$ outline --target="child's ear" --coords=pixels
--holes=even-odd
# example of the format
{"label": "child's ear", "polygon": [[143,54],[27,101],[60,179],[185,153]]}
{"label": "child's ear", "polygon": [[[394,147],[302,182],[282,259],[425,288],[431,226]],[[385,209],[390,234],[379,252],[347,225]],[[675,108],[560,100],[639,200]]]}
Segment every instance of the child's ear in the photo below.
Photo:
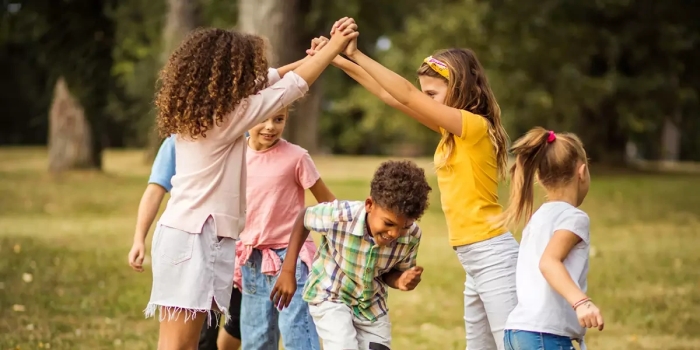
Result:
{"label": "child's ear", "polygon": [[579,165],[578,170],[578,176],[581,181],[585,181],[586,177],[587,169],[587,164],[583,163]]}
{"label": "child's ear", "polygon": [[371,197],[367,197],[367,198],[365,201],[365,208],[366,212],[370,213],[373,207],[373,201]]}

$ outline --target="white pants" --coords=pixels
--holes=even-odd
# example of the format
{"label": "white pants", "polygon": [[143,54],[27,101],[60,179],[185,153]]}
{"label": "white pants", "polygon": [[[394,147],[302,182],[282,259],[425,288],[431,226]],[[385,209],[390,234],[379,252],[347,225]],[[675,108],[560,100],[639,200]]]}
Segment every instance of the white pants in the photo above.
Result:
{"label": "white pants", "polygon": [[323,350],[366,350],[370,349],[370,343],[376,343],[389,348],[391,344],[391,325],[388,314],[379,318],[374,322],[363,320],[355,316],[351,308],[344,304],[329,302],[322,302],[315,305],[309,304],[309,311],[314,321],[320,339],[322,340]]}
{"label": "white pants", "polygon": [[458,258],[466,272],[466,278],[464,296],[464,317],[468,350],[504,350],[504,327],[510,313],[517,304],[516,285],[516,269],[519,247],[517,242],[510,233],[506,233],[488,240],[455,248]]}

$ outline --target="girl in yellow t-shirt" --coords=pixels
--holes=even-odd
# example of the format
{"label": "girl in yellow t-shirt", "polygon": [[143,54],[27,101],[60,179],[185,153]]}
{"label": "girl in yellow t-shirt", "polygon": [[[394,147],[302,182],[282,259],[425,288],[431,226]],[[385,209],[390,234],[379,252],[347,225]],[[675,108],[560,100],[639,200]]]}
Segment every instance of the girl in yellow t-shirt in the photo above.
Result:
{"label": "girl in yellow t-shirt", "polygon": [[464,316],[467,336],[468,349],[489,350],[504,349],[503,333],[507,317],[517,303],[515,284],[515,270],[518,252],[518,243],[504,227],[494,227],[492,219],[502,213],[497,194],[499,176],[503,177],[507,164],[507,135],[501,123],[500,109],[487,80],[485,72],[474,53],[467,49],[454,49],[442,50],[425,59],[418,71],[422,93],[407,80],[360,52],[353,39],[343,53],[356,64],[338,56],[332,62],[386,103],[398,109],[433,130],[442,134],[442,138],[435,152],[435,163],[442,207],[446,218],[449,240],[466,272]]}

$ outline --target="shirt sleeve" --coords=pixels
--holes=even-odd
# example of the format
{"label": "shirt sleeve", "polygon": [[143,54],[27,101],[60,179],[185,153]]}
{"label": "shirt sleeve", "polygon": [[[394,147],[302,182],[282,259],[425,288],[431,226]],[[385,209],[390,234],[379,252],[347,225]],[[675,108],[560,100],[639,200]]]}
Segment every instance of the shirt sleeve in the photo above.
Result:
{"label": "shirt sleeve", "polygon": [[469,141],[473,140],[474,142],[479,139],[485,134],[488,133],[488,121],[483,117],[469,112],[461,109],[462,119],[462,126],[461,139],[469,142]]}
{"label": "shirt sleeve", "polygon": [[281,78],[277,69],[273,68],[269,68],[268,71],[268,86],[272,85],[278,82]]}
{"label": "shirt sleeve", "polygon": [[304,152],[303,156],[299,160],[296,166],[296,172],[297,182],[306,190],[313,186],[320,179],[320,175],[315,165],[308,152]]}
{"label": "shirt sleeve", "polygon": [[338,220],[339,204],[337,200],[333,202],[321,203],[307,208],[304,217],[304,225],[306,229],[324,234],[330,231]]}
{"label": "shirt sleeve", "polygon": [[300,76],[293,72],[289,72],[282,78],[278,81],[255,94],[244,99],[240,103],[222,125],[224,138],[228,142],[233,142],[251,128],[257,124],[269,118],[282,109],[288,106],[308,92],[309,86]]}
{"label": "shirt sleeve", "polygon": [[392,269],[400,271],[404,271],[408,270],[417,265],[417,255],[420,243],[420,238],[422,234],[419,227],[416,224],[415,229],[417,232],[409,234],[413,237],[409,244],[407,255],[396,265]]}
{"label": "shirt sleeve", "polygon": [[586,244],[590,244],[590,219],[586,213],[578,209],[574,209],[572,210],[568,210],[560,215],[555,224],[554,228],[554,232],[561,230],[566,230],[571,232],[580,237]]}
{"label": "shirt sleeve", "polygon": [[160,147],[152,167],[151,173],[148,182],[150,184],[156,184],[161,186],[168,192],[170,192],[172,188],[171,180],[175,173],[175,158],[176,160],[175,149],[174,136],[170,136],[164,140]]}

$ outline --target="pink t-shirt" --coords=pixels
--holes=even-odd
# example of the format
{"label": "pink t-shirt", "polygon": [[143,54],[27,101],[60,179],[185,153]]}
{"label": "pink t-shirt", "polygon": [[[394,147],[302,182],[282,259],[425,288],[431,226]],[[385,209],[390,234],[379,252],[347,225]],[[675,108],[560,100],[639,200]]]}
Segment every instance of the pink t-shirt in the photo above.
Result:
{"label": "pink t-shirt", "polygon": [[[241,234],[237,249],[237,270],[234,279],[236,284],[240,286],[240,274],[238,268],[247,262],[253,249],[261,250],[263,258],[262,273],[275,276],[281,266],[280,258],[271,249],[287,248],[294,223],[299,213],[305,206],[305,190],[311,187],[319,180],[320,176],[311,158],[305,149],[281,139],[271,148],[259,152],[247,146],[246,160],[247,166],[247,212],[245,229]],[[302,248],[299,257],[310,267],[316,250],[313,240],[309,239]]]}
{"label": "pink t-shirt", "polygon": [[214,218],[217,236],[237,238],[245,226],[246,196],[246,155],[247,143],[243,133],[300,98],[308,91],[308,85],[302,78],[293,72],[289,72],[281,80],[276,69],[270,69],[268,76],[270,86],[253,95],[242,100],[232,113],[224,118],[224,122],[207,132],[206,136],[191,140],[176,134],[175,140],[176,158],[176,172],[172,179],[173,188],[166,208],[158,223],[190,233],[201,233],[203,225],[210,215]]}

